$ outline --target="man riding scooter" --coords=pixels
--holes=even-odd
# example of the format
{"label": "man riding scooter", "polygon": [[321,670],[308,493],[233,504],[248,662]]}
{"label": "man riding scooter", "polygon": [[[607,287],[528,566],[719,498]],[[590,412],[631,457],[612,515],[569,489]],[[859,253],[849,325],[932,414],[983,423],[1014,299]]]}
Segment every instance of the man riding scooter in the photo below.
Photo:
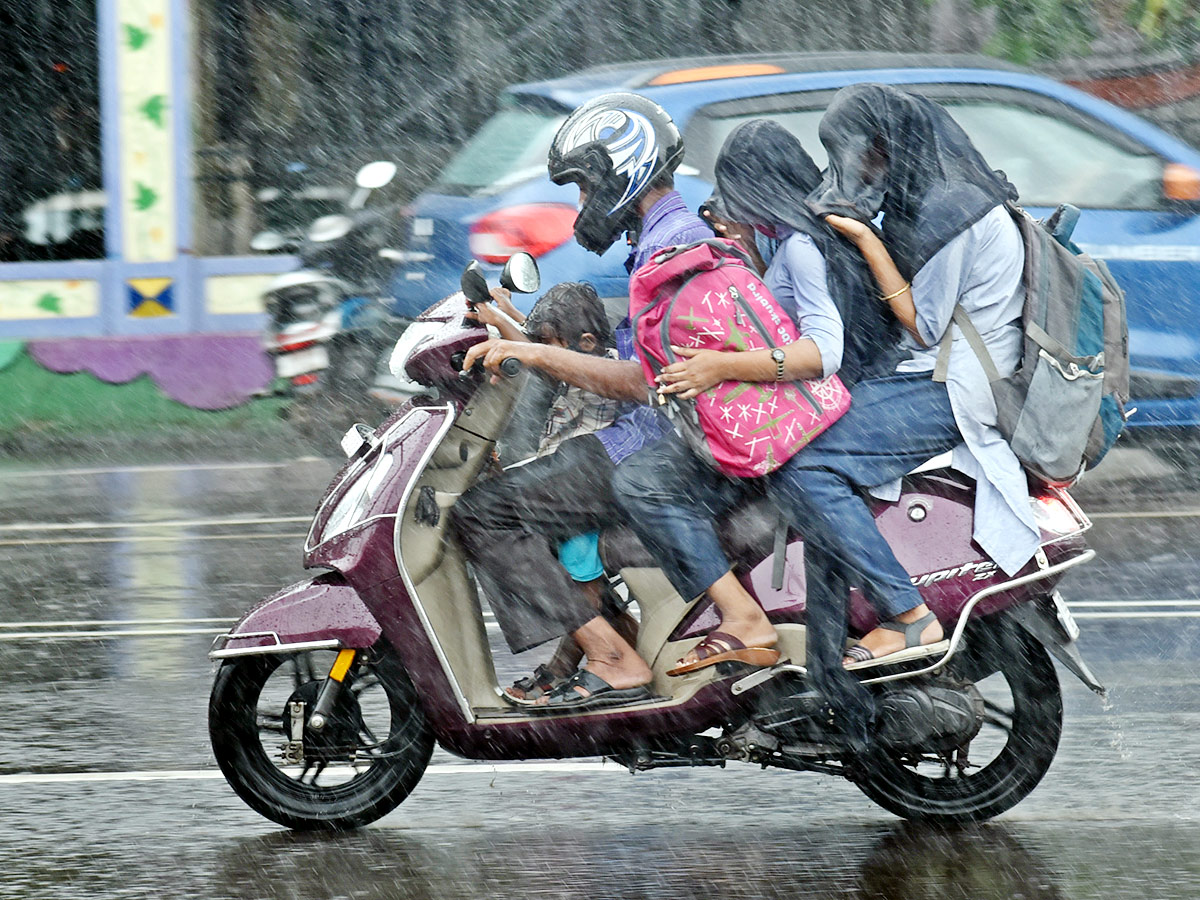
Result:
{"label": "man riding scooter", "polygon": [[[564,442],[553,455],[541,457],[463,495],[452,510],[465,553],[491,587],[491,606],[514,653],[569,633],[587,656],[587,664],[538,699],[539,708],[551,710],[599,708],[648,701],[651,671],[629,643],[595,610],[586,593],[561,564],[554,551],[560,541],[600,528],[620,518],[610,484],[617,462],[663,435],[667,426],[646,403],[646,386],[639,364],[633,359],[632,332],[627,319],[616,330],[619,359],[611,359],[549,344],[496,339],[475,345],[465,354],[464,372],[478,363],[496,373],[504,360],[512,357],[552,378],[624,402],[619,417],[608,427]],[[635,94],[619,92],[598,97],[576,110],[560,127],[549,152],[549,176],[558,184],[576,183],[580,192],[580,210],[573,232],[584,249],[602,255],[624,231],[634,247],[626,267],[633,272],[659,249],[711,237],[711,230],[689,210],[674,188],[672,175],[683,156],[683,141],[673,121],[660,106]]]}

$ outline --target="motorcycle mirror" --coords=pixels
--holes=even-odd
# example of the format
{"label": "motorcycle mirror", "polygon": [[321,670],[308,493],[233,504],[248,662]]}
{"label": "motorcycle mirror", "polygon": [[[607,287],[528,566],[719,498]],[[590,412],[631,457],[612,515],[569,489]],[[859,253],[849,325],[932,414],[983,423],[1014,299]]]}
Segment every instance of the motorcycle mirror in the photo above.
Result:
{"label": "motorcycle mirror", "polygon": [[467,265],[462,274],[460,281],[461,289],[470,304],[490,302],[490,294],[485,276],[478,262],[473,261]]}
{"label": "motorcycle mirror", "polygon": [[252,237],[249,244],[250,249],[259,252],[271,252],[281,249],[287,242],[285,238],[277,232],[268,230],[260,232]]}
{"label": "motorcycle mirror", "polygon": [[358,187],[369,190],[381,188],[391,182],[397,173],[397,165],[389,161],[374,161],[363,166],[356,175],[355,182]]}
{"label": "motorcycle mirror", "polygon": [[511,291],[521,293],[533,293],[540,287],[540,273],[535,259],[529,253],[519,252],[511,256],[506,262],[500,276],[500,284]]}
{"label": "motorcycle mirror", "polygon": [[323,243],[339,239],[348,234],[353,226],[353,220],[348,216],[335,214],[320,217],[311,223],[308,232],[308,239],[316,243]]}

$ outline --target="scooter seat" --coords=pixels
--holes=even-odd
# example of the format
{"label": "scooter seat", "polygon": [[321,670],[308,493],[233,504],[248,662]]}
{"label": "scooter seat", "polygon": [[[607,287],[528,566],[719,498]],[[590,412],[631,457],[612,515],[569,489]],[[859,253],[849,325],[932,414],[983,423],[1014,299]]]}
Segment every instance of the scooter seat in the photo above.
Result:
{"label": "scooter seat", "polygon": [[[740,504],[717,522],[717,535],[733,567],[751,567],[771,552],[778,518],[775,508],[766,497],[757,497]],[[601,558],[607,571],[615,572],[622,568],[657,567],[657,563],[631,528],[624,524],[605,528],[600,535],[599,546]]]}
{"label": "scooter seat", "polygon": [[[775,534],[778,523],[778,515],[774,506],[763,494],[745,500],[716,522],[718,537],[732,566],[745,570],[751,569],[773,552]],[[631,529],[625,525],[614,525],[603,530],[600,536],[599,551],[606,570],[611,573],[626,567],[658,567],[654,558]],[[909,476],[950,467],[953,452],[947,451],[928,460],[910,471]],[[958,479],[965,480],[965,476],[957,475]]]}

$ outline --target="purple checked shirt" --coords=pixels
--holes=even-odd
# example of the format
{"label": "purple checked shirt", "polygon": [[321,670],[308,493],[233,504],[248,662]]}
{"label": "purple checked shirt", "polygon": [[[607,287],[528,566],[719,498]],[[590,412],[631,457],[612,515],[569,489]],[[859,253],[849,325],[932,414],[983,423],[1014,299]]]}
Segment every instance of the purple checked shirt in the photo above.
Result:
{"label": "purple checked shirt", "polygon": [[[641,233],[626,265],[631,274],[643,265],[653,254],[666,247],[689,243],[713,237],[713,233],[698,215],[689,210],[680,194],[674,190],[657,201],[644,218]],[[623,403],[619,416],[612,425],[594,433],[604,446],[614,465],[647,444],[656,441],[670,430],[670,424],[648,405]],[[617,351],[621,359],[634,359],[633,332],[630,321],[627,316],[616,329]]]}

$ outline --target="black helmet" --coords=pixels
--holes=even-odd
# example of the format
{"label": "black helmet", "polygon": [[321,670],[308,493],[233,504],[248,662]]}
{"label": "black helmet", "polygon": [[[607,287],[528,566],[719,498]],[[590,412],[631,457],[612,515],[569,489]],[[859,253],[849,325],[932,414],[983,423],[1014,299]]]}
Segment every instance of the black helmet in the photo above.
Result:
{"label": "black helmet", "polygon": [[598,254],[605,252],[621,233],[635,227],[638,221],[637,202],[661,175],[672,173],[683,157],[683,139],[671,118],[659,105],[642,96],[627,92],[614,92],[597,97],[575,110],[560,127],[549,150],[548,167],[550,177],[557,185],[576,181],[587,193],[574,226],[575,237],[584,248]]}

